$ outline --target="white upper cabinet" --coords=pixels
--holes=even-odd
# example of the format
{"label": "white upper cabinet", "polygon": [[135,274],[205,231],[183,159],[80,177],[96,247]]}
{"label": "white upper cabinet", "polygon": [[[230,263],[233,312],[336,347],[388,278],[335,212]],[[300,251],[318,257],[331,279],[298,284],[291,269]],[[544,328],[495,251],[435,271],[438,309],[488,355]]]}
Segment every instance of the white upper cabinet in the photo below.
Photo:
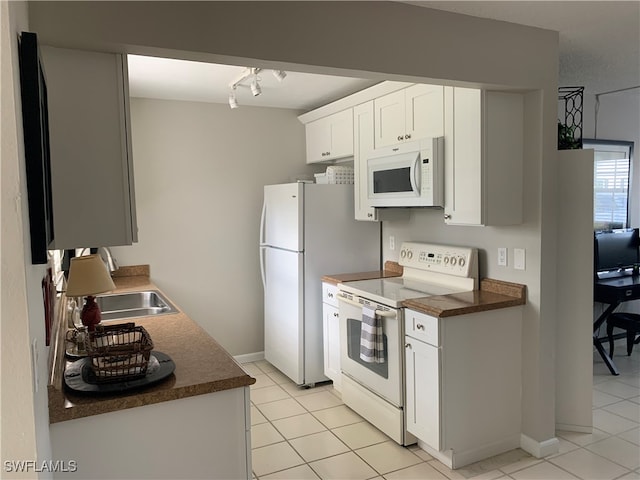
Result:
{"label": "white upper cabinet", "polygon": [[469,88],[445,87],[444,93],[445,117],[445,223],[453,225],[476,225],[495,226],[520,224],[523,220],[523,95],[516,93],[492,92]]}
{"label": "white upper cabinet", "polygon": [[47,83],[54,224],[54,249],[124,245],[137,241],[130,131],[129,103],[126,57],[117,54],[42,47],[42,57]]}
{"label": "white upper cabinet", "polygon": [[370,101],[353,108],[354,156],[354,190],[355,220],[378,221],[377,211],[375,208],[368,206],[367,197],[367,159],[374,148],[374,101]]}
{"label": "white upper cabinet", "polygon": [[354,147],[353,122],[353,112],[351,108],[343,111],[330,115],[308,123],[305,126],[306,140],[306,151],[307,163],[312,163],[329,161],[343,158],[353,156]]}
{"label": "white upper cabinet", "polygon": [[431,137],[439,137],[444,135],[444,111],[443,98],[444,86],[416,84],[404,89],[374,99],[375,148],[393,145],[401,142]]}

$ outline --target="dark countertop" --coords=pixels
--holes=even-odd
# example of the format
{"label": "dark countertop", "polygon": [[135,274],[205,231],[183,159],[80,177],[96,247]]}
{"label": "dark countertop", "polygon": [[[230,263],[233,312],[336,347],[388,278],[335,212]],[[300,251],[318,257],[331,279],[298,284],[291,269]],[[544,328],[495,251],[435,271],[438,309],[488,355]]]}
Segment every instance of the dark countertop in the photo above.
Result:
{"label": "dark countertop", "polygon": [[444,295],[412,299],[404,301],[403,306],[422,313],[441,318],[515,306],[526,304],[526,286],[519,284],[486,278],[481,281],[480,290]]}
{"label": "dark countertop", "polygon": [[[526,286],[519,284],[486,278],[480,282],[480,290],[445,295],[417,298],[403,301],[403,306],[436,317],[447,317],[526,304]],[[403,267],[394,262],[386,261],[384,270],[376,271],[326,275],[321,278],[323,282],[336,284],[354,281],[402,276]]]}
{"label": "dark countertop", "polygon": [[395,262],[387,261],[384,266],[384,270],[351,273],[347,273],[326,275],[321,278],[322,282],[331,283],[335,285],[346,282],[381,278],[396,277],[401,276],[404,268]]}
{"label": "dark countertop", "polygon": [[[224,390],[248,386],[255,383],[255,379],[248,375],[226,350],[219,345],[211,336],[185,314],[181,312],[154,317],[140,317],[131,320],[146,329],[154,342],[154,349],[169,355],[176,365],[174,373],[165,380],[142,390],[122,394],[94,396],[78,394],[67,390],[63,386],[62,373],[54,374],[52,384],[48,386],[50,423],[54,423],[84,417]],[[114,277],[117,288],[114,292],[134,291],[150,289],[158,289],[150,280],[148,276],[135,274],[140,272],[133,271],[134,276]],[[65,362],[61,360],[56,364],[64,366]]]}

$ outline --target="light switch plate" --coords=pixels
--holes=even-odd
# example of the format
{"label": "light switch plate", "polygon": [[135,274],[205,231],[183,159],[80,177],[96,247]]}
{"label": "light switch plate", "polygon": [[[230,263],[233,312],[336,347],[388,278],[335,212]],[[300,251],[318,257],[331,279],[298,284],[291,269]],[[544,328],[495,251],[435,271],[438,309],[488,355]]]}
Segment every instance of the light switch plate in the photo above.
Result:
{"label": "light switch plate", "polygon": [[519,270],[525,270],[526,266],[526,258],[525,249],[519,248],[515,248],[514,251],[514,269]]}
{"label": "light switch plate", "polygon": [[507,266],[508,262],[507,257],[508,252],[507,248],[503,247],[499,247],[501,248],[498,248],[498,266]]}

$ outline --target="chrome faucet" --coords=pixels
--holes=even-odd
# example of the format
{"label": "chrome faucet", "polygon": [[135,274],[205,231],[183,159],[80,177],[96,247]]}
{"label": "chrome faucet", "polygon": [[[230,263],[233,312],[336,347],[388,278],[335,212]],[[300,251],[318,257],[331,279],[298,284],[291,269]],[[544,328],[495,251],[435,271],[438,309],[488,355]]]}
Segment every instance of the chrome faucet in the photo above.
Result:
{"label": "chrome faucet", "polygon": [[[105,264],[110,274],[119,269],[118,264],[116,260],[113,256],[109,248],[110,247],[98,247],[98,253]],[[84,256],[87,250],[90,252],[90,247],[85,247],[80,250],[79,256]]]}

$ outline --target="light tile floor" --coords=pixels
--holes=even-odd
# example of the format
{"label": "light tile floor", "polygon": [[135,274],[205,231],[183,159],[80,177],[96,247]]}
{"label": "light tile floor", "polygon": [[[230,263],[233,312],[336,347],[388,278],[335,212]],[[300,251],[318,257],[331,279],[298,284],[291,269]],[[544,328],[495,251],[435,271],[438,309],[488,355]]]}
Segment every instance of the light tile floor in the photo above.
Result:
{"label": "light tile floor", "polygon": [[560,480],[565,479],[640,479],[640,346],[636,346],[631,357],[624,356],[624,340],[616,342],[615,362],[621,372],[620,376],[612,376],[598,355],[594,353],[593,398],[594,426],[593,433],[556,432],[560,442],[560,452],[540,460],[519,449],[452,471],[417,447],[401,447],[344,405],[330,383],[308,389],[299,388],[265,360],[242,365],[258,381],[251,388],[252,442],[253,476],[257,479],[389,479],[476,479],[480,480],[505,479],[527,480],[532,479]]}

